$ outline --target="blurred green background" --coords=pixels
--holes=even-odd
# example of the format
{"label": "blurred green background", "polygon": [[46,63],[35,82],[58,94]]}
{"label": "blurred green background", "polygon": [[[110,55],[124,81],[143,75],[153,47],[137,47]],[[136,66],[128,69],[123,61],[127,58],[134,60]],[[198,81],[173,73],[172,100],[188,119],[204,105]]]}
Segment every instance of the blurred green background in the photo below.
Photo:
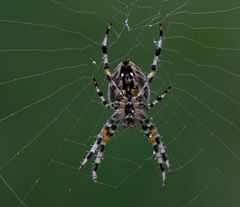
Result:
{"label": "blurred green background", "polygon": [[[95,0],[43,0],[39,1],[23,0],[1,0],[0,5],[0,132],[0,205],[4,207],[34,207],[117,206],[164,206],[168,207],[189,206],[207,207],[240,206],[240,117],[240,74],[239,70],[240,56],[240,6],[239,1],[159,0],[142,1],[108,0],[99,1]],[[140,126],[135,129],[126,129],[120,126],[111,141],[107,144],[105,158],[98,172],[98,185],[91,182],[91,162],[81,172],[76,169],[94,141],[97,134],[112,112],[103,109],[90,81],[92,77],[96,77],[105,95],[107,95],[107,82],[104,78],[102,66],[101,44],[107,24],[112,21],[113,27],[109,37],[109,56],[112,70],[125,56],[138,64],[146,74],[150,71],[154,50],[154,41],[158,36],[158,24],[161,20],[164,26],[164,43],[157,77],[152,84],[152,99],[170,85],[174,86],[170,95],[148,113],[164,138],[171,164],[171,172],[163,189],[161,182],[161,174],[152,156],[152,146],[147,141]]]}

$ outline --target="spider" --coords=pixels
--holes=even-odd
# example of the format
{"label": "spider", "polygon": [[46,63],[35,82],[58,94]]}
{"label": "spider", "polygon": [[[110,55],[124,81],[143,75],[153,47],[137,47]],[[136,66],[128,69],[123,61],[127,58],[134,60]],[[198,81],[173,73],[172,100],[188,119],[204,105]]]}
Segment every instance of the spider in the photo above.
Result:
{"label": "spider", "polygon": [[160,22],[159,27],[160,34],[159,39],[156,43],[156,49],[154,58],[151,67],[151,71],[147,77],[136,64],[130,60],[124,60],[120,62],[114,70],[112,74],[109,70],[109,66],[107,48],[108,35],[112,24],[109,24],[106,31],[102,45],[103,59],[103,65],[105,74],[108,81],[108,101],[104,98],[103,94],[99,88],[95,78],[92,80],[97,93],[100,98],[103,105],[107,108],[111,108],[115,110],[113,114],[103,127],[97,137],[95,142],[84,158],[79,168],[80,169],[85,165],[93,154],[98,150],[92,170],[92,180],[97,183],[97,170],[103,157],[105,146],[113,135],[119,122],[128,127],[135,127],[137,120],[141,124],[148,141],[152,143],[154,150],[155,158],[160,168],[162,174],[163,186],[166,178],[166,174],[170,171],[169,161],[162,141],[161,140],[161,136],[158,132],[155,126],[146,115],[143,110],[146,109],[146,110],[150,109],[162,100],[166,96],[170,89],[170,86],[152,102],[149,102],[150,91],[149,86],[153,79],[156,73],[163,40],[163,28]]}

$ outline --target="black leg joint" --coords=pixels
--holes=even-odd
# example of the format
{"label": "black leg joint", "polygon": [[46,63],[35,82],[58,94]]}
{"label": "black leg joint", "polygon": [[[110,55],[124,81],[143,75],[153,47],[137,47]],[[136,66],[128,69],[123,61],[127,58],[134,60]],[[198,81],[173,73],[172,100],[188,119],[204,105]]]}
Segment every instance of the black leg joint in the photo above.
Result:
{"label": "black leg joint", "polygon": [[113,133],[109,132],[109,135],[112,137],[114,133],[113,131]]}
{"label": "black leg joint", "polygon": [[148,79],[149,83],[151,83],[153,79],[152,77]]}
{"label": "black leg joint", "polygon": [[161,29],[160,32],[160,38],[163,34],[163,31]]}
{"label": "black leg joint", "polygon": [[142,128],[145,132],[148,128],[146,125],[142,125]]}
{"label": "black leg joint", "polygon": [[160,137],[156,137],[156,139],[155,139],[158,145],[159,143],[160,145]]}
{"label": "black leg joint", "polygon": [[89,151],[86,157],[88,159],[94,154],[90,151]]}
{"label": "black leg joint", "polygon": [[147,117],[145,120],[146,124],[150,123],[150,121]]}
{"label": "black leg joint", "polygon": [[163,99],[161,98],[163,97],[159,96],[155,99],[159,101]]}
{"label": "black leg joint", "polygon": [[103,152],[105,147],[105,145],[100,145],[100,152]]}
{"label": "black leg joint", "polygon": [[160,55],[161,49],[162,48],[157,48],[156,51],[155,55],[158,56]]}
{"label": "black leg joint", "polygon": [[154,151],[157,153],[159,150],[157,145],[154,145]]}
{"label": "black leg joint", "polygon": [[111,129],[115,130],[117,126],[116,125],[112,125],[111,128]]}
{"label": "black leg joint", "polygon": [[95,163],[92,170],[96,172],[99,166],[99,164],[97,163]]}
{"label": "black leg joint", "polygon": [[102,139],[100,138],[97,139],[97,144],[99,145],[101,143]]}
{"label": "black leg joint", "polygon": [[104,63],[104,69],[109,69],[109,64],[108,63]]}
{"label": "black leg joint", "polygon": [[162,172],[166,171],[165,170],[165,165],[162,163],[159,164],[159,165]]}
{"label": "black leg joint", "polygon": [[155,128],[152,124],[149,128],[151,130],[153,130]]}
{"label": "black leg joint", "polygon": [[102,50],[103,54],[107,54],[107,46],[103,45],[102,48]]}
{"label": "black leg joint", "polygon": [[166,161],[168,160],[168,158],[166,153],[161,153],[163,160]]}
{"label": "black leg joint", "polygon": [[152,71],[156,71],[157,70],[156,65],[152,65],[151,68]]}

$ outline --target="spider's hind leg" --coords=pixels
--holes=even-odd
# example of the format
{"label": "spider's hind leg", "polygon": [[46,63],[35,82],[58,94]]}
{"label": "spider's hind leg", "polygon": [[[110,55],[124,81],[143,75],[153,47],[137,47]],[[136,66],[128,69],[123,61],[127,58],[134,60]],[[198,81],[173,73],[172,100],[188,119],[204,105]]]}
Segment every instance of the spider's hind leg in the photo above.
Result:
{"label": "spider's hind leg", "polygon": [[142,117],[140,120],[140,122],[144,131],[144,134],[148,137],[148,141],[152,143],[153,145],[155,157],[155,159],[159,165],[160,169],[162,173],[163,186],[164,186],[166,178],[166,174],[170,172],[170,166],[167,154],[166,153],[165,148],[162,141],[161,142],[161,137],[156,128],[150,120],[144,115],[142,115]]}
{"label": "spider's hind leg", "polygon": [[97,154],[92,170],[92,178],[95,183],[97,180],[97,169],[99,168],[102,158],[103,160],[104,151],[106,143],[107,142],[108,142],[113,135],[116,129],[118,120],[118,114],[116,114],[112,116],[106,124],[105,126],[105,130],[103,134],[103,137],[99,145],[98,153]]}
{"label": "spider's hind leg", "polygon": [[81,164],[79,168],[80,169],[85,165],[94,153],[95,153],[97,149],[98,151],[92,170],[92,178],[95,183],[97,179],[97,170],[102,160],[106,142],[108,142],[113,135],[117,126],[117,124],[119,120],[119,115],[116,111],[107,122],[102,129],[98,135],[96,140],[94,144],[90,150],[85,157]]}

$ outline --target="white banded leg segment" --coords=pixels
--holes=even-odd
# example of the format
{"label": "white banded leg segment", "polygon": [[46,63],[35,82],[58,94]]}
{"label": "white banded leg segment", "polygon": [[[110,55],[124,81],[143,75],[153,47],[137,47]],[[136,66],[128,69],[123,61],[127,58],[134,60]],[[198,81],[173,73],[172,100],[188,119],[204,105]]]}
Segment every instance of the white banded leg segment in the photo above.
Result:
{"label": "white banded leg segment", "polygon": [[79,169],[80,169],[85,165],[95,152],[97,148],[101,142],[101,141],[103,137],[103,136],[99,134],[96,141],[95,142],[92,147],[88,152],[81,164],[80,163]]}
{"label": "white banded leg segment", "polygon": [[[103,54],[103,60],[104,66],[108,66],[109,64],[108,59],[108,55],[107,54]],[[108,68],[103,67],[106,69]]]}
{"label": "white banded leg segment", "polygon": [[[165,184],[166,176],[166,174],[170,172],[170,168],[169,164],[168,157],[163,146],[161,142],[159,142],[160,138],[160,136],[158,141],[156,137],[155,141],[153,143],[155,158],[155,159],[157,162],[159,166],[162,173],[163,186]],[[161,144],[158,144],[159,143]]]}
{"label": "white banded leg segment", "polygon": [[149,82],[151,82],[155,75],[157,70],[157,65],[159,61],[159,58],[161,51],[163,39],[163,30],[162,25],[161,23],[159,27],[160,31],[160,34],[159,39],[156,44],[155,56],[154,57],[151,68],[151,71],[147,77],[148,77]]}
{"label": "white banded leg segment", "polygon": [[154,59],[152,65],[155,65],[156,66],[159,61],[158,55],[157,57],[155,54]]}
{"label": "white banded leg segment", "polygon": [[152,102],[147,105],[147,109],[151,109],[153,107],[158,103],[164,98],[165,98],[165,97],[169,92],[171,88],[171,86],[169,86],[165,91]]}
{"label": "white banded leg segment", "polygon": [[92,179],[95,183],[97,180],[97,170],[100,165],[101,161],[103,158],[105,146],[106,142],[101,142],[101,144],[99,146],[99,150],[97,154],[97,156],[95,160],[95,162],[92,169]]}
{"label": "white banded leg segment", "polygon": [[161,155],[163,161],[166,165],[166,168],[169,173],[170,169],[170,166],[168,156],[165,150],[163,143],[161,141],[160,135],[157,135],[156,140],[157,145],[158,143],[158,148]]}
{"label": "white banded leg segment", "polygon": [[162,158],[158,145],[155,141],[153,144],[153,146],[155,155],[155,159],[157,162],[161,170],[162,174],[163,186],[165,183],[166,178],[166,174],[168,171],[166,169],[165,164]]}
{"label": "white banded leg segment", "polygon": [[98,86],[97,82],[95,78],[92,79],[94,80],[92,80],[95,87],[95,89],[97,93],[97,94],[99,97],[103,105],[106,107],[108,106],[108,103],[104,97],[102,92]]}
{"label": "white banded leg segment", "polygon": [[111,28],[111,24],[109,24],[108,29],[107,27],[106,33],[104,37],[104,39],[102,43],[103,60],[104,68],[104,69],[108,69],[109,67],[108,55],[107,51],[108,37],[109,32]]}

